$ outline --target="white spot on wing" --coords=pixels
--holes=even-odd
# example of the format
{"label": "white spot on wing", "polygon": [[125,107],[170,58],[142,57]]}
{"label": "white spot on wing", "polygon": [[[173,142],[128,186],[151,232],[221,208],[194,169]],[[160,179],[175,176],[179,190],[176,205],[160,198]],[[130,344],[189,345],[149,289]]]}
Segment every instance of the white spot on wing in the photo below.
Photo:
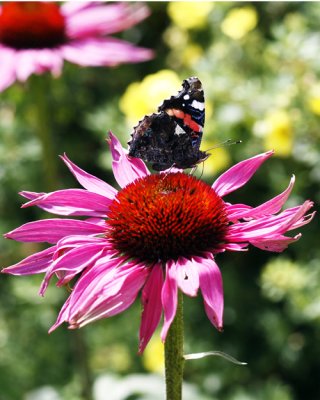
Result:
{"label": "white spot on wing", "polygon": [[183,96],[184,101],[185,100],[189,100],[190,98],[191,97],[187,94]]}
{"label": "white spot on wing", "polygon": [[196,101],[198,100],[193,100],[191,104],[192,107],[201,111],[205,110],[204,109],[204,103],[202,102]]}

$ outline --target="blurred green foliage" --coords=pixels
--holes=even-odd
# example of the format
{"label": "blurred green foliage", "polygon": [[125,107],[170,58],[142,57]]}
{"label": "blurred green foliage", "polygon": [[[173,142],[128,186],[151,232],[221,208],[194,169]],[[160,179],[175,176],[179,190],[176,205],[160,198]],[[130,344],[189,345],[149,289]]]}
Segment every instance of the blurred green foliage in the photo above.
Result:
{"label": "blurred green foliage", "polygon": [[[204,11],[195,17],[194,10],[179,18],[182,9],[169,3],[150,2],[151,16],[144,22],[119,36],[155,50],[156,58],[148,63],[121,66],[113,69],[99,68],[84,69],[66,64],[61,78],[52,79],[47,76],[33,77],[23,85],[16,84],[0,95],[0,224],[3,233],[25,222],[46,217],[46,213],[36,209],[19,209],[21,201],[17,193],[21,190],[44,191],[48,182],[42,163],[41,146],[35,133],[37,125],[37,87],[42,86],[43,111],[50,122],[52,137],[52,151],[56,158],[56,188],[78,187],[57,156],[63,152],[84,169],[113,184],[109,151],[104,141],[110,128],[125,144],[133,127],[126,123],[126,115],[120,111],[119,102],[129,85],[163,69],[173,70],[181,80],[195,74],[203,81],[208,107],[204,143],[220,142],[228,138],[242,139],[243,143],[226,149],[225,167],[274,146],[277,154],[261,168],[248,185],[229,197],[234,202],[257,205],[284,190],[293,172],[297,179],[289,205],[298,204],[309,198],[318,203],[320,198],[320,83],[319,32],[320,2],[303,2],[211,3]],[[303,229],[303,237],[282,255],[269,254],[253,248],[247,253],[221,254],[216,259],[223,272],[225,296],[225,328],[223,333],[216,332],[205,316],[201,298],[185,300],[185,330],[186,352],[221,350],[249,364],[245,367],[235,366],[218,357],[186,362],[185,380],[196,385],[203,398],[230,400],[315,400],[320,398],[320,319],[319,218],[315,220]],[[50,335],[46,334],[67,294],[53,285],[43,299],[36,294],[42,277],[24,277],[0,276],[0,400],[23,399],[28,392],[43,386],[54,387],[63,399],[91,398],[86,389],[97,376],[104,373],[118,374],[124,377],[134,373],[148,373],[136,351],[140,312],[139,301],[122,315],[95,323],[78,332],[69,331],[63,327]],[[1,266],[7,266],[38,250],[38,246],[0,240]],[[217,150],[204,167],[204,179],[211,183],[214,178],[210,168],[219,158]],[[134,393],[130,398],[147,398]]]}

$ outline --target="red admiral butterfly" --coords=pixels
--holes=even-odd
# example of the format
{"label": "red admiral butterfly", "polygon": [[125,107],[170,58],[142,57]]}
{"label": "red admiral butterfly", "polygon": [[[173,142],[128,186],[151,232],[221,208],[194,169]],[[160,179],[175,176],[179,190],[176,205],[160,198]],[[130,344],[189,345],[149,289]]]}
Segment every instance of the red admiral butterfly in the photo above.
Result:
{"label": "red admiral butterfly", "polygon": [[131,135],[132,139],[129,143],[129,156],[140,158],[146,162],[151,162],[154,170],[161,171],[173,167],[182,169],[191,168],[208,158],[209,154],[199,150],[201,142],[205,118],[204,95],[201,82],[197,77],[191,77],[183,81],[182,88],[177,95],[165,100],[158,108],[158,112],[144,117],[138,124]]}

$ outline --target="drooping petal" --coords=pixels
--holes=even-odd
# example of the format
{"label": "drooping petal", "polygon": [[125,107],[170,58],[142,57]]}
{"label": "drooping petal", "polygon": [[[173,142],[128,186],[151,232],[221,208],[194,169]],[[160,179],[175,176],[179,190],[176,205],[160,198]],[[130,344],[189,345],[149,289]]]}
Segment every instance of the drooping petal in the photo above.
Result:
{"label": "drooping petal", "polygon": [[225,239],[229,242],[249,241],[263,239],[273,239],[273,235],[281,235],[289,230],[294,229],[309,222],[312,217],[313,217],[314,213],[307,216],[304,215],[314,204],[307,200],[303,205],[289,209],[277,215],[262,217],[257,220],[254,220],[246,222],[236,223],[228,228],[228,232]]}
{"label": "drooping petal", "polygon": [[204,259],[199,257],[195,257],[194,261],[199,269],[200,286],[204,301],[205,309],[207,315],[210,321],[218,330],[222,330],[223,326],[223,312],[224,304],[223,289],[223,285],[222,278],[220,270],[217,265],[213,259]]}
{"label": "drooping petal", "polygon": [[106,35],[128,29],[146,18],[150,13],[148,8],[142,4],[130,6],[124,3],[117,3],[115,4],[106,5],[104,4],[100,5],[96,4],[95,7],[88,7],[80,9],[70,14],[67,20],[66,28],[67,36],[70,38],[76,38],[88,36]]}
{"label": "drooping petal", "polygon": [[69,219],[47,219],[27,223],[4,235],[6,238],[18,241],[27,242],[46,242],[55,244],[59,240],[65,236],[78,234],[81,235],[93,235],[102,234],[104,231],[101,226],[84,221]]}
{"label": "drooping petal", "polygon": [[178,286],[182,291],[184,293],[189,296],[194,297],[196,296],[199,288],[199,275],[197,267],[192,261],[182,257],[180,257],[176,263],[176,278]]}
{"label": "drooping petal", "polygon": [[112,245],[107,241],[105,237],[100,237],[76,235],[71,235],[64,237],[60,240],[57,243],[57,252],[63,253],[65,251],[71,248],[75,248],[90,244],[104,245],[105,246],[109,248],[107,249],[112,249]]}
{"label": "drooping petal", "polygon": [[49,333],[51,333],[59,326],[64,322],[67,321],[70,310],[69,311],[70,301],[70,297],[72,296],[69,296],[69,297],[64,304],[59,313],[56,321],[53,326],[52,325],[48,332]]}
{"label": "drooping petal", "polygon": [[[277,196],[262,204],[254,208],[249,208],[244,206],[242,210],[238,209],[235,213],[235,208],[231,209],[232,207],[228,208],[228,215],[229,220],[238,220],[244,218],[258,218],[262,216],[274,214],[279,212],[287,200],[292,190],[295,181],[295,177],[293,176],[290,181],[289,185],[286,190]],[[229,215],[229,211],[233,211],[232,215]]]}
{"label": "drooping petal", "polygon": [[79,12],[87,8],[93,7],[95,6],[94,2],[90,1],[72,2],[71,0],[70,2],[66,2],[62,4],[60,9],[62,14],[63,15],[68,18],[74,14]]}
{"label": "drooping petal", "polygon": [[217,193],[221,197],[222,197],[236,190],[244,185],[249,181],[252,176],[261,165],[266,160],[273,155],[273,151],[269,151],[238,163],[229,169],[225,172],[213,183],[212,187]]}
{"label": "drooping petal", "polygon": [[51,264],[52,263],[53,255],[56,249],[56,246],[52,246],[44,250],[33,254],[20,261],[20,262],[10,266],[1,270],[1,273],[6,273],[14,275],[29,275],[41,273],[46,272]]}
{"label": "drooping petal", "polygon": [[169,260],[166,265],[166,275],[164,284],[162,290],[161,298],[162,302],[162,306],[164,311],[164,322],[163,327],[161,331],[161,338],[163,342],[165,341],[168,331],[174,319],[176,313],[177,307],[177,303],[178,299],[177,298],[178,290],[176,278],[176,266],[174,262]]}
{"label": "drooping petal", "polygon": [[254,246],[263,250],[275,252],[281,252],[285,250],[289,245],[290,244],[299,240],[302,235],[301,233],[293,237],[288,237],[281,235],[275,236],[275,237],[271,239],[251,240],[250,243]]}
{"label": "drooping petal", "polygon": [[37,68],[35,59],[36,55],[36,50],[28,49],[26,50],[21,50],[16,52],[16,64],[15,66],[16,76],[18,80],[23,82],[27,80],[29,76],[36,72]]}
{"label": "drooping petal", "polygon": [[129,157],[119,141],[110,131],[108,141],[112,155],[113,160],[112,165],[114,175],[120,187],[124,187],[138,178],[142,178],[150,174],[146,166],[142,160],[137,158],[133,158]]}
{"label": "drooping petal", "polygon": [[30,200],[33,200],[41,197],[47,194],[44,192],[39,192],[23,191],[19,192],[19,193],[21,196]]}
{"label": "drooping petal", "polygon": [[47,211],[55,214],[62,215],[105,217],[109,209],[109,205],[113,201],[101,195],[81,189],[65,189],[45,194],[30,201],[22,206],[22,208],[33,206],[37,206]]}
{"label": "drooping petal", "polygon": [[113,200],[117,193],[117,190],[107,183],[83,170],[75,164],[68,158],[66,154],[61,157],[71,172],[82,186],[89,191],[106,197]]}
{"label": "drooping petal", "polygon": [[141,317],[141,321],[139,339],[140,337],[139,346],[139,355],[143,352],[159,323],[161,318],[162,312],[161,294],[162,290],[163,282],[163,273],[161,264],[155,264],[151,269],[148,279],[142,291],[142,305],[143,309]]}
{"label": "drooping petal", "polygon": [[[74,288],[70,301],[70,312],[68,319],[71,328],[77,328],[99,319],[113,316],[127,309],[135,300],[149,273],[149,269],[142,264],[129,263],[126,265],[122,265],[117,268],[107,268],[106,271],[101,267],[98,274],[95,267],[79,279],[79,284],[81,280],[86,280],[84,291],[79,294],[79,288],[78,283]],[[94,280],[90,279],[93,274]],[[74,297],[77,301],[72,301]]]}
{"label": "drooping petal", "polygon": [[56,259],[48,270],[42,283],[40,290],[40,295],[44,295],[45,289],[46,291],[48,285],[51,278],[54,274],[58,274],[59,280],[56,285],[59,287],[64,285],[67,283],[86,268],[93,265],[96,260],[101,256],[105,246],[105,243],[102,242],[98,243],[83,245],[70,250],[62,254],[62,256]]}
{"label": "drooping petal", "polygon": [[15,80],[16,79],[15,66],[15,51],[4,46],[3,47],[0,43],[0,61],[1,59],[0,66],[0,92],[4,90],[10,86]]}

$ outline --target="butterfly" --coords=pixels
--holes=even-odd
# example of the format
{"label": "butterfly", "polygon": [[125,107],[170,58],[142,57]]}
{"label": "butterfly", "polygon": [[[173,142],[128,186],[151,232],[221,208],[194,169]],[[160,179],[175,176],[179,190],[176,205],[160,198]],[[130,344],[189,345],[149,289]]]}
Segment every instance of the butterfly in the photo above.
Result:
{"label": "butterfly", "polygon": [[129,148],[129,156],[140,158],[146,162],[150,162],[153,169],[157,171],[162,171],[172,167],[183,169],[191,168],[208,158],[210,154],[200,150],[200,146],[202,137],[205,119],[205,115],[204,94],[201,82],[197,77],[191,77],[184,80],[181,89],[176,96],[172,96],[164,101],[158,108],[158,112],[150,115],[146,115],[134,128],[131,134],[132,139],[128,142]]}

